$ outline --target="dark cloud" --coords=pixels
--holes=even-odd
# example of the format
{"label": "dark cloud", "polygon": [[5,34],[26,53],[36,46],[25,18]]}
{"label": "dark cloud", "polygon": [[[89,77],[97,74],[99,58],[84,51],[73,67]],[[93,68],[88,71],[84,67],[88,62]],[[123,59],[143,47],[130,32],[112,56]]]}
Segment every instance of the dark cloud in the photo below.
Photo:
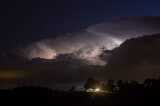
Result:
{"label": "dark cloud", "polygon": [[145,36],[137,38],[133,38],[124,42],[122,45],[114,50],[107,65],[106,66],[106,70],[108,71],[108,75],[112,78],[116,79],[133,80],[137,80],[141,81],[145,79],[146,78],[152,78],[159,77],[160,75],[160,71],[159,73],[160,67],[160,60],[159,56],[160,52],[160,34],[156,34],[158,35]]}
{"label": "dark cloud", "polygon": [[110,50],[118,46],[124,41],[132,37],[136,37],[148,34],[152,34],[159,33],[160,31],[160,18],[158,17],[138,17],[132,18],[127,17],[129,18],[124,18],[116,19],[104,22],[94,25],[93,25],[82,31],[71,33],[67,33],[69,34],[59,36],[55,38],[49,39],[51,38],[42,39],[42,40],[28,46],[24,49],[21,51],[23,51],[22,55],[31,58],[29,59],[39,57],[49,59],[56,58],[57,55],[62,54],[68,54],[72,53],[78,59],[82,59],[87,61],[90,63],[98,65],[104,65],[107,63],[106,62],[100,59],[99,56],[102,52],[103,50],[103,46],[106,50]]}
{"label": "dark cloud", "polygon": [[[13,60],[9,62],[8,63],[4,62],[0,66],[0,76],[1,88],[5,88],[18,86],[27,85],[37,85],[46,86],[54,88],[58,88],[64,84],[68,84],[68,86],[66,85],[63,89],[69,88],[71,84],[83,83],[86,79],[87,81],[88,76],[92,76],[96,77],[98,76],[100,77],[99,73],[102,68],[104,67],[99,66],[95,66],[87,64],[86,63],[85,61],[75,59],[71,59],[70,57],[66,56],[67,54],[63,56],[61,55],[56,59],[47,59],[37,58],[30,60],[21,59],[24,60],[21,62]],[[69,57],[69,60],[66,59],[68,59]]]}

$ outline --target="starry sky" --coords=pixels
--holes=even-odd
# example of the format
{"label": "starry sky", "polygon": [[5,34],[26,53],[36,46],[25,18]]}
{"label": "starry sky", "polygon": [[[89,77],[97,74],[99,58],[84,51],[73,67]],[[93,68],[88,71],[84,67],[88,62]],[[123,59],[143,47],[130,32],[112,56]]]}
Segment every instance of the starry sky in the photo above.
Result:
{"label": "starry sky", "polygon": [[[125,40],[145,35],[150,35],[160,33],[160,0],[1,0],[0,4],[0,71],[1,87],[3,88],[19,86],[23,84],[30,85],[39,85],[62,89],[74,84],[78,85],[89,77],[93,76],[106,81],[108,75],[107,71],[105,71],[111,54],[113,53],[113,49],[120,46]],[[126,78],[130,75],[125,73],[123,75],[119,76],[121,72],[115,75],[116,71],[111,74],[121,78]],[[145,71],[143,70],[139,77],[133,76],[133,79],[145,77],[149,74],[145,76],[141,74]],[[112,55],[113,60],[118,61],[113,57]],[[152,72],[148,75],[154,75]],[[154,65],[150,63],[152,68]],[[141,66],[136,69],[141,69]]]}
{"label": "starry sky", "polygon": [[0,4],[0,8],[1,14],[0,18],[1,22],[0,27],[1,40],[0,41],[2,48],[11,47],[19,45],[28,44],[40,40],[44,38],[53,38],[60,35],[64,34],[78,31],[86,28],[91,25],[99,23],[110,19],[122,17],[143,16],[156,16],[160,14],[160,6],[159,8],[160,0],[36,0],[32,1],[28,0],[2,0]]}

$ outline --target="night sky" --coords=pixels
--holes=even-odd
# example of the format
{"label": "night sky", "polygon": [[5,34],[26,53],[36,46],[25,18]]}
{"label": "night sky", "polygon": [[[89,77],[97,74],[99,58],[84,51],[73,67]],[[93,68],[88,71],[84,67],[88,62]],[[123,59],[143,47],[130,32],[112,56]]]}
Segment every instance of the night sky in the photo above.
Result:
{"label": "night sky", "polygon": [[24,0],[5,0],[1,1],[0,5],[1,17],[0,16],[1,22],[0,26],[1,32],[0,30],[1,36],[1,45],[4,45],[8,47],[12,47],[14,45],[19,45],[31,43],[40,40],[44,38],[53,38],[60,35],[77,31],[84,29],[91,25],[99,23],[110,19],[122,17],[143,16],[156,16],[160,14],[160,6],[159,8],[160,0],[49,0],[36,0],[32,1]]}
{"label": "night sky", "polygon": [[[13,58],[14,62],[8,63],[2,59],[1,60],[3,64],[0,67],[0,79],[2,79],[2,88],[8,86],[22,85],[22,83],[27,84],[38,84],[52,87],[56,84],[62,84],[63,87],[68,83],[79,83],[91,76],[96,76],[100,79],[105,80],[105,75],[98,71],[103,69],[105,65],[106,68],[110,54],[107,54],[105,60],[99,57],[104,51],[102,50],[111,50],[123,43],[128,38],[160,33],[160,0],[4,0],[0,2],[0,49],[0,56],[10,58],[12,54],[18,56]],[[18,58],[23,58],[28,59],[27,65],[21,66],[21,64],[26,64],[26,60],[20,64]],[[31,60],[38,57],[49,60]],[[58,62],[62,60],[68,63]],[[72,62],[72,65],[64,65]],[[41,63],[45,63],[40,68]],[[66,66],[68,70],[64,71]],[[91,72],[87,70],[92,70]],[[85,72],[81,71],[85,70]]]}

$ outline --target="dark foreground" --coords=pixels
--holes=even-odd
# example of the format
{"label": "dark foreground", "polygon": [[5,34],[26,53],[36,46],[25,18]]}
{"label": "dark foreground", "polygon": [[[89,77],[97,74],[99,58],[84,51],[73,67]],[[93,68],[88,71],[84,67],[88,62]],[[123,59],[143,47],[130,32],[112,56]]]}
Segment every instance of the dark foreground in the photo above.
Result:
{"label": "dark foreground", "polygon": [[160,106],[160,80],[156,80],[152,79],[154,80],[147,80],[144,84],[130,85],[124,85],[117,91],[115,91],[111,93],[96,93],[90,92],[90,93],[83,91],[63,91],[48,89],[48,88],[29,86],[31,87],[21,87],[13,89],[7,90],[0,90],[0,106],[50,106],[147,106],[145,105],[154,106]]}

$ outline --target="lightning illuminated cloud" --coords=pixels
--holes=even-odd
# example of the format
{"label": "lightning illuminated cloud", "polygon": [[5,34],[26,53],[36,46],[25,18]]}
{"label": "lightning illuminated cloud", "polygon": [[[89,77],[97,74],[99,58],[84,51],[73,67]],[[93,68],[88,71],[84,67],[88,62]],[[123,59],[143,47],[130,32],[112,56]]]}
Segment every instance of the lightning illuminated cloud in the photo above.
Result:
{"label": "lightning illuminated cloud", "polygon": [[99,57],[103,50],[103,47],[108,50],[112,49],[118,46],[124,41],[132,37],[137,37],[137,36],[153,34],[158,33],[160,32],[160,21],[159,17],[139,17],[135,18],[123,18],[115,20],[112,20],[93,25],[82,31],[77,32],[75,33],[71,33],[64,35],[59,36],[55,38],[50,39],[50,38],[46,39],[42,39],[42,40],[30,45],[24,49],[23,50],[23,56],[25,56],[31,59],[34,58],[39,57],[49,59],[55,59],[57,55],[63,54],[67,54],[72,53],[78,59],[86,60],[87,61],[92,64],[101,65],[105,65],[107,61],[102,61]]}

